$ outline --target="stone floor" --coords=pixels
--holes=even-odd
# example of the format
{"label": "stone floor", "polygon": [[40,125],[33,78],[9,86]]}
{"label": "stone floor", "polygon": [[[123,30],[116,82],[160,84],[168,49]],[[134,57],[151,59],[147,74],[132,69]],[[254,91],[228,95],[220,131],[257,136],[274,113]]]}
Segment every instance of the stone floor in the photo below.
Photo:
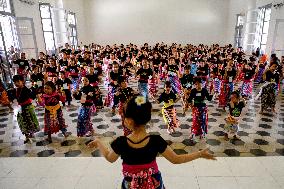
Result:
{"label": "stone floor", "polygon": [[[148,131],[152,133],[161,135],[178,154],[188,153],[208,147],[217,157],[238,156],[246,157],[257,156],[284,156],[284,93],[282,90],[277,98],[277,115],[273,116],[270,112],[263,115],[259,115],[260,101],[251,99],[244,110],[242,118],[240,122],[240,130],[239,135],[241,140],[234,140],[226,141],[222,138],[224,134],[223,129],[225,123],[224,119],[227,114],[218,107],[218,100],[216,99],[208,103],[209,111],[209,133],[206,140],[202,140],[193,145],[189,139],[190,128],[192,123],[192,118],[190,110],[185,116],[182,113],[181,103],[176,104],[178,118],[182,124],[176,133],[169,135],[166,130],[166,126],[162,118],[160,110],[162,105],[153,104],[153,114],[152,119],[148,126]],[[44,141],[45,137],[43,132],[37,133],[33,144],[24,144],[25,137],[22,135],[15,119],[16,109],[14,114],[9,114],[7,109],[0,107],[0,157],[73,157],[82,157],[101,156],[97,150],[88,149],[85,143],[92,138],[77,139],[76,134],[76,126],[79,103],[73,101],[74,107],[69,109],[64,108],[64,116],[68,125],[68,130],[71,135],[65,140],[61,133],[53,134],[53,144],[48,144]],[[105,108],[92,117],[93,125],[97,134],[103,136],[103,140],[107,145],[115,138],[123,134],[120,117],[116,115],[111,114],[109,108]],[[43,127],[43,120],[44,110],[37,107],[36,112],[41,127]],[[136,83],[134,79],[129,86],[136,88]],[[255,84],[254,89],[255,93],[259,91],[259,87]],[[106,89],[102,86],[104,95],[106,94]]]}
{"label": "stone floor", "polygon": [[[99,157],[95,158],[82,157],[80,158],[62,158],[58,157],[42,158],[0,158],[0,188],[3,189],[120,189],[122,180],[121,167],[121,159],[112,164],[108,163],[105,159]],[[270,156],[268,157],[218,157],[216,161],[210,161],[202,159],[197,160],[185,164],[177,165],[170,164],[165,158],[157,158],[157,162],[162,175],[165,187],[171,189],[284,189],[284,156]]]}

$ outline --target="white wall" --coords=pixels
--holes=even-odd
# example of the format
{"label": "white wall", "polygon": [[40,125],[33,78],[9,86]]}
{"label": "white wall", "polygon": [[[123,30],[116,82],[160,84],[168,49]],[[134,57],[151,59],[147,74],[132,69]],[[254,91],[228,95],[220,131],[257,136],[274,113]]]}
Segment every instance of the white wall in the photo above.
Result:
{"label": "white wall", "polygon": [[206,44],[219,43],[223,44],[227,42],[227,27],[229,0],[223,0],[162,0],[164,1],[153,0],[87,0],[85,7],[88,7],[87,14],[89,23],[86,25],[88,29],[89,42],[94,42],[102,44],[124,43],[128,43],[132,42],[137,44],[141,44],[145,42],[154,43],[163,41],[168,43],[175,42],[184,44],[189,43],[197,44],[202,43]]}

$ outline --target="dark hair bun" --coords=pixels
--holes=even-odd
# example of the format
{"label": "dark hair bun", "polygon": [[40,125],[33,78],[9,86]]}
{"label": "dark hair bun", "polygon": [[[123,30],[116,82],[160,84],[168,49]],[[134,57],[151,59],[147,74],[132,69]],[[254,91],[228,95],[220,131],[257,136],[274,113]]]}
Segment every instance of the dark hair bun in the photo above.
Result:
{"label": "dark hair bun", "polygon": [[16,75],[14,76],[13,77],[13,82],[22,81],[24,81],[24,77],[21,75]]}
{"label": "dark hair bun", "polygon": [[202,79],[199,77],[195,77],[194,79],[194,83],[199,82],[197,83],[202,83]]}
{"label": "dark hair bun", "polygon": [[146,98],[142,96],[135,96],[129,100],[125,107],[125,117],[133,119],[136,125],[146,125],[151,119],[151,114],[152,106],[150,102],[146,100]]}

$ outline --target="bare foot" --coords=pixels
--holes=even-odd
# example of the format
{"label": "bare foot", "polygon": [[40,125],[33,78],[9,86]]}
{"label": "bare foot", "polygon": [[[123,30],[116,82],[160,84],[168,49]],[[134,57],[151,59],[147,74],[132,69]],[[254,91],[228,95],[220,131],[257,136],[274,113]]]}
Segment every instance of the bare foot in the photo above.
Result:
{"label": "bare foot", "polygon": [[233,138],[235,140],[240,140],[240,138],[238,136],[234,135]]}
{"label": "bare foot", "polygon": [[224,136],[224,140],[229,141],[229,138],[227,132]]}

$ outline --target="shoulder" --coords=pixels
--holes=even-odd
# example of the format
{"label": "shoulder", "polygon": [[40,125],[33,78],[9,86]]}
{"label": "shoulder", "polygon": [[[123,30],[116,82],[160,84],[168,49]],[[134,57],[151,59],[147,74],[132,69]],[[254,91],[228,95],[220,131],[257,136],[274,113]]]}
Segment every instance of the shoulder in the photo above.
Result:
{"label": "shoulder", "polygon": [[150,139],[154,141],[164,141],[164,139],[159,135],[150,135]]}
{"label": "shoulder", "polygon": [[120,146],[125,142],[127,141],[127,137],[123,136],[120,136],[116,138],[116,140],[115,138],[111,144],[113,146],[118,146],[116,145]]}

